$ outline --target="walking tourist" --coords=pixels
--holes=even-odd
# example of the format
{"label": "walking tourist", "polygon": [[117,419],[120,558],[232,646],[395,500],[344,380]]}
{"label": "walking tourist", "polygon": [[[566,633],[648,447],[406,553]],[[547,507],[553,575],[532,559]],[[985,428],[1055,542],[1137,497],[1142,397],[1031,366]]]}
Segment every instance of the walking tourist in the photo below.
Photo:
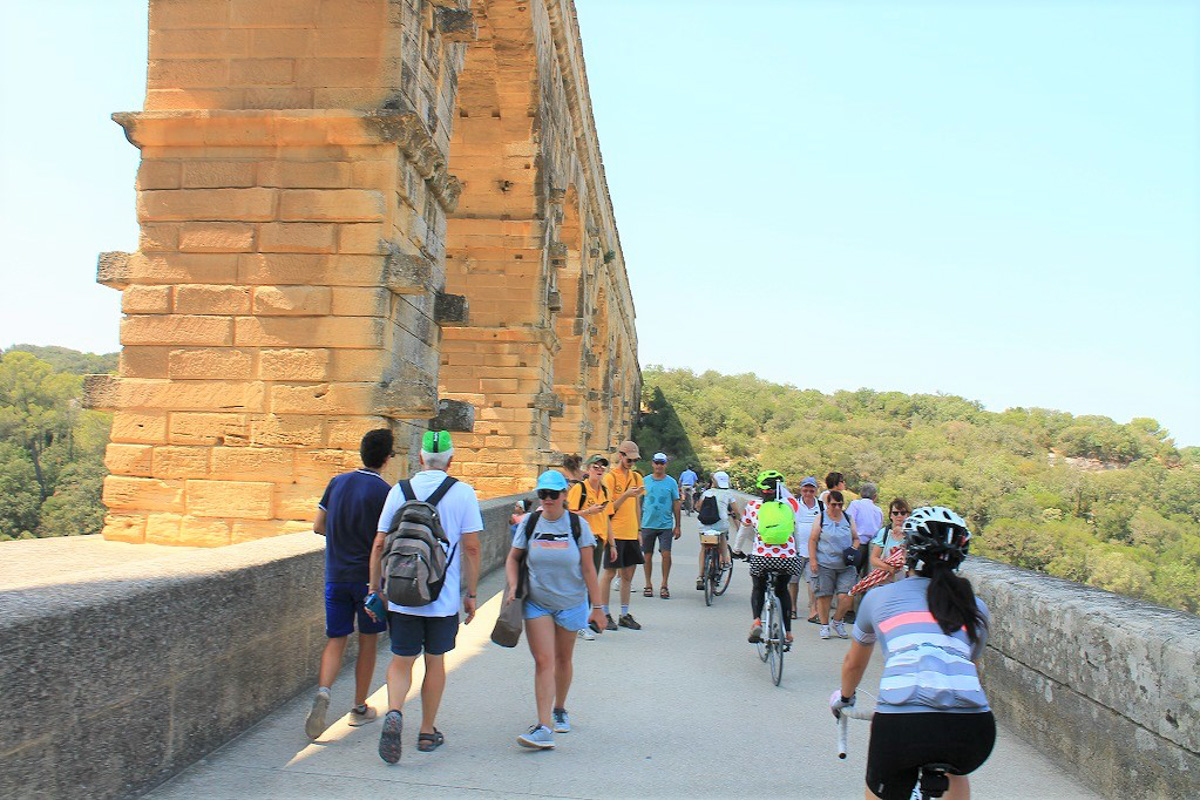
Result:
{"label": "walking tourist", "polygon": [[[799,509],[799,501],[793,497],[777,500],[784,487],[784,476],[776,470],[766,470],[758,475],[756,484],[760,497],[748,502],[742,516],[743,531],[749,530],[754,534],[753,549],[749,556],[749,570],[752,580],[751,602],[753,619],[748,640],[753,643],[761,640],[763,629],[761,618],[767,588],[767,572],[777,575],[772,589],[780,600],[787,643],[794,641],[791,631],[791,598],[788,589],[788,579],[799,570],[798,551],[795,536],[794,515]],[[782,502],[784,509],[775,509]]]}
{"label": "walking tourist", "polygon": [[[383,560],[387,533],[397,512],[409,501],[422,500],[434,505],[446,540],[443,547],[448,557],[444,580],[437,597],[426,605],[408,606],[387,602],[387,614],[392,656],[387,673],[388,707],[379,744],[379,754],[385,762],[396,764],[401,754],[402,706],[412,683],[412,668],[424,652],[425,675],[421,691],[422,720],[417,737],[417,750],[427,752],[437,749],[446,739],[434,725],[446,683],[444,655],[455,647],[461,607],[466,625],[473,620],[476,610],[480,546],[476,533],[484,527],[478,499],[472,487],[448,475],[454,452],[451,436],[447,431],[428,431],[423,436],[420,457],[423,469],[391,489],[379,520],[371,562],[370,585],[378,591],[382,588]],[[467,590],[460,602],[460,589]]]}
{"label": "walking tourist", "polygon": [[[875,484],[870,482],[864,482],[860,488],[860,498],[849,503],[845,510],[846,515],[851,518],[854,522],[857,533],[857,538],[853,545],[856,549],[865,549],[883,525],[883,513],[876,504],[877,488]],[[863,557],[860,561],[861,565],[860,572],[868,566],[868,557]]]}
{"label": "walking tourist", "polygon": [[886,561],[897,549],[901,549],[905,546],[904,523],[910,515],[910,505],[902,498],[894,498],[889,505],[889,523],[880,529],[870,543],[870,566],[875,569],[885,569],[892,575],[889,581],[894,581],[904,576],[904,569],[892,566]]}
{"label": "walking tourist", "polygon": [[[567,508],[579,514],[588,524],[597,541],[592,551],[596,575],[600,574],[606,543],[611,540],[611,522],[608,514],[609,498],[603,479],[609,464],[608,459],[601,455],[594,455],[587,459],[584,480],[569,487],[567,502]],[[594,634],[600,629],[592,623],[579,630],[580,637],[590,641],[595,639]]]}
{"label": "walking tourist", "polygon": [[356,662],[355,702],[350,713],[349,725],[356,726],[374,721],[378,712],[366,703],[375,664],[377,635],[386,629],[386,621],[372,618],[364,609],[364,601],[369,593],[370,559],[377,524],[390,488],[380,472],[392,456],[394,440],[390,428],[366,432],[360,443],[361,469],[336,476],[330,481],[319,503],[313,529],[315,533],[325,536],[325,611],[327,640],[320,660],[318,689],[305,723],[306,736],[315,740],[326,728],[326,714],[331,700],[331,687],[340,669],[348,638],[357,623],[359,647]]}
{"label": "walking tourist", "polygon": [[603,622],[601,598],[592,553],[597,542],[586,519],[566,509],[568,484],[563,475],[555,471],[546,471],[540,476],[535,487],[541,507],[523,520],[512,542],[505,566],[511,600],[515,595],[522,558],[528,571],[527,592],[523,605],[526,636],[535,664],[535,701],[538,721],[517,739],[522,746],[537,749],[551,749],[555,747],[554,734],[571,732],[566,702],[573,675],[572,657],[577,631],[587,628],[589,620],[598,626]]}
{"label": "walking tourist", "polygon": [[640,450],[634,442],[627,440],[618,447],[617,464],[604,476],[604,483],[611,501],[609,507],[611,534],[603,563],[604,569],[601,587],[607,630],[617,630],[618,624],[611,614],[609,604],[612,583],[619,571],[621,577],[619,626],[639,631],[641,626],[630,613],[630,589],[636,566],[644,562],[639,541],[640,519],[640,499],[645,490],[643,476],[632,467],[640,457]]}
{"label": "walking tourist", "polygon": [[835,490],[842,493],[846,502],[849,503],[856,497],[846,489],[846,483],[842,472],[832,471],[825,476],[825,484],[826,488],[819,496],[819,500],[825,504],[829,492]]}
{"label": "walking tourist", "polygon": [[979,680],[978,662],[984,650],[991,619],[985,604],[975,597],[970,582],[954,573],[966,554],[971,535],[961,517],[946,508],[926,507],[915,510],[902,525],[907,539],[907,562],[916,577],[873,589],[863,601],[842,667],[841,684],[829,699],[835,717],[853,703],[877,638],[882,644],[885,662],[870,732],[865,780],[868,796],[899,800],[910,797],[922,766],[933,763],[951,764],[946,800],[965,800],[971,796],[968,775],[985,762],[995,743],[995,722]]}
{"label": "walking tourist", "polygon": [[[850,635],[845,629],[844,618],[851,605],[850,590],[855,583],[856,569],[847,563],[846,555],[857,535],[853,521],[844,514],[844,496],[836,489],[829,492],[826,498],[824,511],[813,523],[808,543],[810,576],[815,579],[815,595],[822,639],[831,639],[831,630],[843,639]],[[830,610],[835,594],[837,598],[837,604],[831,621]]]}
{"label": "walking tourist", "polygon": [[[812,524],[820,515],[824,508],[823,503],[817,499],[818,484],[815,477],[809,476],[802,479],[799,490],[799,509],[795,515],[795,529],[802,542],[811,530]],[[808,550],[806,541],[798,554],[800,569],[799,575],[792,576],[789,582],[789,591],[792,602],[791,618],[797,618],[799,606],[798,588],[802,579],[806,589],[809,622],[818,622],[813,583],[808,568]]]}
{"label": "walking tourist", "polygon": [[694,501],[698,477],[692,465],[688,464],[685,470],[680,474],[679,483],[683,493],[684,508],[689,517],[694,510]]}
{"label": "walking tourist", "polygon": [[653,455],[653,473],[644,480],[645,491],[642,499],[641,534],[641,543],[644,560],[645,585],[643,593],[645,597],[653,597],[653,562],[656,541],[660,550],[662,580],[659,594],[662,599],[670,599],[669,578],[672,560],[672,543],[681,536],[680,489],[675,479],[666,473],[667,456],[660,452]]}
{"label": "walking tourist", "polygon": [[582,463],[582,457],[577,454],[563,456],[562,467],[562,471],[570,484],[575,484],[580,482],[585,478],[585,473],[581,467]]}

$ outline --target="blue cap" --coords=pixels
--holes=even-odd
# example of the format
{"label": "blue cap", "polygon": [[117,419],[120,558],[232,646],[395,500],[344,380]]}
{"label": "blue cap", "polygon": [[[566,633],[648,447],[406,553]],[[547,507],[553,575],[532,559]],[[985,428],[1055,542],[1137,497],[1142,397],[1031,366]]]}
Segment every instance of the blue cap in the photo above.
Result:
{"label": "blue cap", "polygon": [[549,470],[540,474],[534,491],[546,489],[551,490],[564,491],[568,489],[568,484],[566,478],[561,472],[554,470]]}
{"label": "blue cap", "polygon": [[805,478],[801,481],[800,486],[803,487],[810,486],[814,488],[818,488],[818,483],[815,478],[810,476]]}

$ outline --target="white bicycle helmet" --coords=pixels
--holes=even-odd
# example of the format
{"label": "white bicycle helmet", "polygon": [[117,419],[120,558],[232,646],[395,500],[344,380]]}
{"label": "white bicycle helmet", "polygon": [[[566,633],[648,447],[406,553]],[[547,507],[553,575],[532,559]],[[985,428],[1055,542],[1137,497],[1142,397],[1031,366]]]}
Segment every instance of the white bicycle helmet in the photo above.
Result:
{"label": "white bicycle helmet", "polygon": [[904,522],[903,529],[906,539],[907,564],[909,568],[919,573],[925,568],[935,563],[943,563],[953,568],[957,567],[968,553],[972,535],[963,519],[951,509],[938,506],[924,506],[914,510]]}

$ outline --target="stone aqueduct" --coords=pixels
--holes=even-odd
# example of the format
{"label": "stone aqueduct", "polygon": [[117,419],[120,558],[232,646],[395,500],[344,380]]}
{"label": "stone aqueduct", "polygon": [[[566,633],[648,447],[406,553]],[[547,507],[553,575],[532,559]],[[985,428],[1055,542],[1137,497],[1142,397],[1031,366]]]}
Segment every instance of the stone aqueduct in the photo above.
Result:
{"label": "stone aqueduct", "polygon": [[104,494],[108,539],[168,544],[221,545],[307,529],[327,478],[358,464],[357,443],[363,431],[389,424],[396,431],[399,455],[390,478],[412,470],[415,438],[432,423],[456,430],[457,471],[489,498],[527,490],[535,474],[568,452],[606,451],[629,434],[640,391],[634,310],[592,115],[574,4],[565,0],[150,0],[149,60],[145,111],[113,115],[142,154],[136,189],[141,238],[137,252],[101,254],[98,281],[122,291],[120,374],[88,379],[88,404],[115,411]]}

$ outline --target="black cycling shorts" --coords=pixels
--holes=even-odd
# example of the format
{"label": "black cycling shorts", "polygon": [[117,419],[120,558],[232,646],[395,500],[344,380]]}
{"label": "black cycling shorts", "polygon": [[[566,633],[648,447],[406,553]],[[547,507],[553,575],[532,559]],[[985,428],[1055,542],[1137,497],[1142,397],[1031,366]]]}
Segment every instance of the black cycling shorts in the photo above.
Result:
{"label": "black cycling shorts", "polygon": [[918,768],[929,763],[943,763],[953,765],[952,774],[965,775],[975,770],[986,761],[995,744],[996,728],[993,714],[989,711],[982,713],[875,713],[872,718],[866,773],[867,788],[882,800],[908,800],[918,777]]}

